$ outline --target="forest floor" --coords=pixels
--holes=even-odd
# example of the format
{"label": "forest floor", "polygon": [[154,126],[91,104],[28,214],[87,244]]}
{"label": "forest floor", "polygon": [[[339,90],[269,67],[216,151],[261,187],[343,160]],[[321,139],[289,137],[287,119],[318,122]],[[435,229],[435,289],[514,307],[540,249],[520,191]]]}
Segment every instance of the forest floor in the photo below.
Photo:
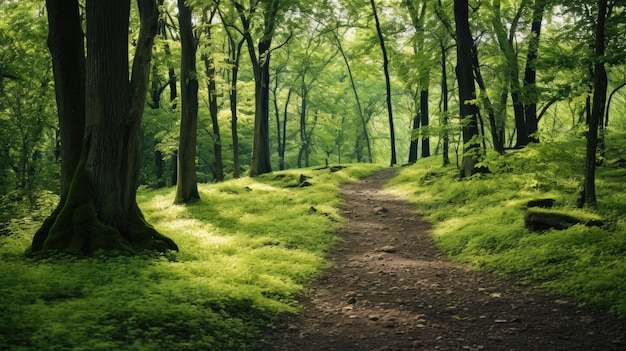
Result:
{"label": "forest floor", "polygon": [[383,190],[383,185],[396,174],[397,169],[386,169],[358,182],[346,185],[341,189],[345,200],[343,215],[348,219],[338,234],[344,240],[328,255],[331,266],[301,297],[301,314],[286,316],[265,334],[260,350],[299,351],[431,350],[626,350],[626,321],[598,311],[578,306],[568,298],[552,296],[511,279],[498,278],[449,261],[439,252],[430,237],[432,227],[415,213],[414,206]]}

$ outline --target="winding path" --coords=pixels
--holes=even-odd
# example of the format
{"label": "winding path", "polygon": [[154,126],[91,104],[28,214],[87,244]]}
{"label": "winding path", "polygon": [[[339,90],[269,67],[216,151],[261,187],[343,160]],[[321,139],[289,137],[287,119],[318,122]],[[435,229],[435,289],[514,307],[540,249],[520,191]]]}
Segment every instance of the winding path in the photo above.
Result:
{"label": "winding path", "polygon": [[415,214],[411,205],[382,190],[383,185],[396,174],[397,169],[386,169],[359,182],[346,185],[341,189],[345,198],[344,215],[348,220],[339,233],[344,240],[329,256],[332,265],[301,299],[303,309],[300,315],[287,317],[266,334],[265,341],[259,344],[260,350],[300,351],[433,350],[603,350],[626,350],[626,322],[605,314],[578,307],[567,299],[548,296],[536,290],[509,280],[501,280],[450,262],[440,255],[431,240],[429,224]]}

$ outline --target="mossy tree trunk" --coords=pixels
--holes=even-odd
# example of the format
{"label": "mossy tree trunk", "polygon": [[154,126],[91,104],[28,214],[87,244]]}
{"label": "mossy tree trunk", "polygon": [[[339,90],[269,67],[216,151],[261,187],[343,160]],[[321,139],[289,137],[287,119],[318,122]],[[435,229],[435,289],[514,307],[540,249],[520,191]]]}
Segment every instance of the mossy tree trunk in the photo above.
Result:
{"label": "mossy tree trunk", "polygon": [[[48,230],[39,230],[33,241],[32,251],[59,250],[75,253],[91,253],[98,250],[115,250],[132,252],[138,249],[177,249],[176,243],[159,233],[146,222],[136,202],[136,192],[139,175],[139,165],[141,154],[141,135],[140,124],[147,92],[152,47],[158,16],[155,0],[138,0],[141,27],[130,81],[129,77],[128,35],[130,4],[127,0],[113,0],[105,2],[88,0],[86,6],[87,31],[86,35],[87,51],[85,70],[85,125],[81,160],[76,167],[65,201],[59,211],[54,213],[49,221],[53,223]],[[78,14],[77,10],[64,14],[70,20],[75,21]],[[65,67],[79,71],[80,67]]]}

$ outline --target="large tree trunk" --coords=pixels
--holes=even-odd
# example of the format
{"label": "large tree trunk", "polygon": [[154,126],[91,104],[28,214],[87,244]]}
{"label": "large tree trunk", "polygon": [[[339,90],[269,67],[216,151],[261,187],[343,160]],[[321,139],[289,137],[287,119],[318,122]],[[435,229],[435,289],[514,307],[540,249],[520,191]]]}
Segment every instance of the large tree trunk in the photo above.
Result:
{"label": "large tree trunk", "polygon": [[480,152],[480,146],[477,114],[478,110],[476,103],[472,103],[476,98],[472,65],[472,54],[473,40],[471,34],[469,23],[469,19],[468,0],[454,0],[454,13],[456,25],[457,55],[457,64],[456,71],[459,89],[460,112],[460,117],[463,125],[462,129],[464,150],[463,158],[461,166],[461,177],[469,177],[475,173],[475,164],[477,163]]}
{"label": "large tree trunk", "polygon": [[55,80],[55,87],[58,115],[60,145],[59,154],[61,161],[61,199],[56,209],[44,222],[42,226],[35,234],[32,245],[33,252],[41,250],[49,232],[66,201],[71,181],[80,160],[84,134],[85,118],[85,59],[84,34],[81,25],[78,0],[46,0],[49,28],[48,45],[52,58],[52,64]]}
{"label": "large tree trunk", "polygon": [[370,2],[374,16],[378,36],[383,58],[383,68],[386,84],[386,103],[388,115],[390,134],[390,141],[391,155],[390,166],[396,165],[397,161],[395,139],[395,134],[393,116],[392,107],[391,86],[389,68],[389,61],[386,49],[383,35],[378,15],[374,0],[370,0]]}
{"label": "large tree trunk", "polygon": [[130,3],[124,0],[112,0],[105,3],[94,0],[87,0],[86,6],[87,36],[86,82],[85,127],[83,155],[72,180],[65,203],[46,236],[33,239],[33,250],[61,250],[77,253],[90,253],[99,250],[117,250],[133,252],[135,248],[164,250],[177,248],[174,242],[158,233],[153,227],[146,223],[136,202],[136,191],[138,182],[141,153],[141,137],[140,122],[144,107],[149,79],[151,53],[158,15],[156,4],[153,0],[139,0],[141,26],[130,83],[128,79],[128,35]]}
{"label": "large tree trunk", "polygon": [[196,57],[197,43],[193,32],[192,15],[191,9],[185,4],[185,0],[178,0],[179,24],[181,39],[181,114],[180,136],[178,152],[177,181],[176,195],[174,202],[178,204],[193,202],[200,199],[197,187],[196,164],[197,132],[198,106],[198,82],[196,68]]}
{"label": "large tree trunk", "polygon": [[598,12],[595,43],[594,87],[592,111],[589,121],[589,129],[587,137],[587,143],[584,176],[584,189],[579,204],[582,207],[585,203],[589,206],[596,206],[595,172],[597,159],[596,154],[598,143],[598,127],[604,116],[608,83],[606,70],[604,64],[605,42],[605,25],[607,14],[607,0],[598,0]]}

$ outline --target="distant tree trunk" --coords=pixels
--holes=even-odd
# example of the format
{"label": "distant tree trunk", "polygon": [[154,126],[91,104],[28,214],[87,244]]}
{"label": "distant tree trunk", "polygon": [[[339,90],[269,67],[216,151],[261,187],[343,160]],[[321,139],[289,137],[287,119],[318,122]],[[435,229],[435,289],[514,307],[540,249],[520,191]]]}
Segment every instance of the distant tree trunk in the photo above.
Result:
{"label": "distant tree trunk", "polygon": [[198,83],[196,67],[196,57],[197,43],[193,32],[192,15],[192,10],[185,4],[185,0],[178,0],[179,18],[179,24],[181,39],[181,119],[179,145],[178,149],[177,182],[176,194],[174,203],[179,204],[192,202],[200,199],[197,187],[196,164],[197,132],[198,106]]}
{"label": "distant tree trunk", "polygon": [[361,143],[360,140],[364,140],[367,148],[368,154],[367,162],[373,162],[373,158],[372,154],[371,145],[367,128],[367,121],[365,117],[356,86],[356,84],[352,72],[349,61],[341,43],[340,39],[337,33],[333,31],[335,42],[340,53],[346,65],[346,67],[350,81],[351,87],[354,94],[357,107],[357,112],[361,121],[362,133],[360,136],[357,136],[357,141],[355,146],[357,162],[363,162],[363,157],[358,154],[362,151],[358,151]]}
{"label": "distant tree trunk", "polygon": [[[521,94],[521,85],[519,79],[519,66],[513,44],[513,38],[506,35],[506,31],[502,23],[501,8],[500,0],[493,0],[493,16],[492,21],[499,46],[506,60],[505,76],[507,76],[511,90],[511,97],[514,111],[515,123],[517,135],[516,147],[525,147],[528,143],[528,131],[524,113],[524,107]],[[514,32],[517,25],[517,21],[513,21],[511,31]],[[524,6],[524,5],[520,6],[520,12]]]}
{"label": "distant tree trunk", "polygon": [[409,154],[408,163],[414,163],[418,160],[419,136],[416,134],[419,129],[421,124],[421,120],[419,110],[415,112],[412,121],[412,129],[411,140],[409,150]]}
{"label": "distant tree trunk", "polygon": [[472,54],[473,40],[471,34],[469,23],[469,19],[468,0],[454,0],[454,12],[456,27],[457,53],[457,64],[456,73],[459,87],[460,117],[462,122],[463,146],[463,160],[461,166],[461,177],[469,177],[475,173],[475,164],[477,163],[480,150],[480,145],[477,114],[479,113],[476,104],[471,102],[476,99],[472,63]]}
{"label": "distant tree trunk", "polygon": [[[215,77],[216,73],[214,58],[210,49],[209,52],[203,56],[208,79],[207,87],[208,93],[209,108],[212,124],[212,136],[214,156],[215,179],[218,183],[224,180],[224,173],[222,155],[222,145],[218,115],[217,86]],[[209,18],[205,18],[206,27],[205,28],[205,32],[208,41],[212,41],[211,23],[217,9],[211,10]]]}
{"label": "distant tree trunk", "polygon": [[237,90],[238,80],[239,65],[242,47],[246,40],[243,37],[237,44],[225,20],[222,18],[229,41],[229,52],[230,56],[231,70],[229,97],[231,113],[231,131],[233,154],[233,178],[239,178],[241,169],[240,165],[239,154],[238,119],[238,94]]}
{"label": "distant tree trunk", "polygon": [[391,86],[389,70],[389,61],[385,44],[384,38],[381,27],[376,7],[374,0],[370,0],[370,2],[374,16],[378,36],[383,58],[383,68],[386,84],[386,100],[389,123],[390,135],[391,159],[390,164],[391,166],[396,165],[397,161],[395,139],[395,134],[393,117],[392,106]]}
{"label": "distant tree trunk", "polygon": [[[504,129],[503,122],[497,121],[495,110],[488,95],[487,90],[480,67],[478,55],[478,50],[475,44],[472,47],[472,62],[475,80],[479,87],[481,94],[481,100],[488,114],[491,134],[495,151],[501,154],[504,154]],[[506,96],[509,94],[504,94],[504,103],[506,103]]]}
{"label": "distant tree trunk", "polygon": [[449,110],[448,97],[447,64],[447,49],[443,43],[440,47],[441,51],[441,65],[442,73],[441,84],[441,97],[443,105],[442,126],[442,131],[443,147],[442,149],[443,165],[446,166],[450,164],[449,153],[449,119],[448,114]]}
{"label": "distant tree trunk", "polygon": [[[300,145],[297,163],[299,169],[303,167],[302,163],[303,157],[306,161],[308,159],[309,141],[309,137],[307,134],[307,104],[308,88],[305,81],[306,76],[306,72],[301,73],[301,101],[300,122],[300,126],[299,130],[300,136]],[[308,162],[304,165],[308,166]]]}
{"label": "distant tree trunk", "polygon": [[587,137],[587,143],[584,176],[584,189],[578,205],[581,207],[586,204],[589,206],[596,207],[595,171],[597,159],[596,154],[598,143],[598,127],[604,115],[608,82],[606,70],[604,65],[605,43],[605,25],[607,17],[607,0],[598,0],[598,12],[595,43],[594,85],[593,101],[591,117],[589,121],[589,131]]}
{"label": "distant tree trunk", "polygon": [[539,142],[538,129],[537,106],[537,102],[539,98],[539,93],[536,87],[536,78],[537,74],[535,66],[538,55],[538,51],[543,17],[546,5],[546,1],[542,0],[535,0],[533,12],[533,20],[531,26],[531,32],[526,62],[525,75],[524,74],[525,117],[528,130],[529,142]]}
{"label": "distant tree trunk", "polygon": [[[421,158],[430,157],[430,141],[428,128],[429,124],[429,109],[428,102],[429,98],[430,68],[425,71],[422,67],[419,74],[419,91],[420,98],[419,102],[420,130],[421,142],[422,140]],[[418,52],[424,51],[425,44],[424,27],[424,23],[426,16],[426,12],[428,1],[423,1],[419,13],[413,1],[405,1],[404,3],[408,10],[414,27],[416,31],[416,38],[415,51]],[[428,63],[422,66],[429,67]],[[415,146],[411,145],[411,150]]]}
{"label": "distant tree trunk", "polygon": [[[88,54],[85,67],[85,129],[81,160],[77,166],[65,202],[48,231],[39,231],[33,240],[32,251],[61,250],[73,253],[92,253],[98,250],[117,250],[133,252],[135,248],[164,250],[177,248],[174,242],[160,234],[146,222],[136,202],[136,194],[139,176],[139,164],[142,152],[140,123],[146,99],[150,70],[151,51],[158,18],[156,3],[152,0],[138,0],[141,26],[135,54],[130,82],[128,76],[129,67],[128,38],[130,3],[124,0],[111,0],[106,2],[87,0],[85,13],[87,25],[86,41]],[[65,23],[77,23],[78,9],[71,7],[62,16]],[[78,75],[80,67],[63,66]],[[71,40],[83,40],[82,36],[74,36]],[[59,89],[76,89],[66,85]],[[55,40],[69,40],[66,36]]]}
{"label": "distant tree trunk", "polygon": [[425,158],[430,156],[430,141],[428,128],[429,124],[429,109],[428,105],[429,99],[429,89],[422,89],[420,92],[420,107],[422,138],[422,148],[421,157]]}

